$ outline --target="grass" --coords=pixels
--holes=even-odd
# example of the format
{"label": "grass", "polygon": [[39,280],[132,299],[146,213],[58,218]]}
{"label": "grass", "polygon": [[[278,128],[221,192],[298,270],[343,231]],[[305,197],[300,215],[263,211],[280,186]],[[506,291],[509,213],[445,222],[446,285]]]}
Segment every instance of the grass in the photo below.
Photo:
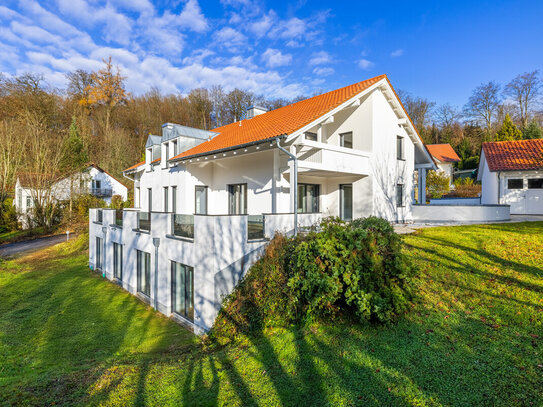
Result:
{"label": "grass", "polygon": [[343,321],[334,321],[301,328],[267,329],[262,336],[242,338],[242,342],[222,348],[205,347],[181,328],[86,268],[85,242],[72,243],[0,264],[0,403],[28,405],[248,405],[481,406],[542,406],[543,401],[543,222],[427,229],[405,238],[409,254],[422,270],[417,283],[420,295],[411,312],[395,326],[362,326]]}
{"label": "grass", "polygon": [[44,234],[43,228],[35,228],[37,229],[21,230],[9,231],[0,233],[0,244],[16,242],[27,239],[27,238],[38,237]]}

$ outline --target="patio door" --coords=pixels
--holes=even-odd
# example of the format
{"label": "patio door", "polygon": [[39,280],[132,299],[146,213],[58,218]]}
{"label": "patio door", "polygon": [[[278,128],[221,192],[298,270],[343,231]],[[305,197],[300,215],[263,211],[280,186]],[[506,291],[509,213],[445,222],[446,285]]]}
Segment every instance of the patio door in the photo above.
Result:
{"label": "patio door", "polygon": [[352,184],[341,184],[340,187],[340,216],[342,220],[348,221],[352,220],[353,211],[352,188]]}
{"label": "patio door", "polygon": [[194,284],[193,279],[194,275],[192,267],[184,265],[180,263],[172,261],[171,263],[172,283],[171,291],[172,295],[172,312],[192,321],[194,318]]}

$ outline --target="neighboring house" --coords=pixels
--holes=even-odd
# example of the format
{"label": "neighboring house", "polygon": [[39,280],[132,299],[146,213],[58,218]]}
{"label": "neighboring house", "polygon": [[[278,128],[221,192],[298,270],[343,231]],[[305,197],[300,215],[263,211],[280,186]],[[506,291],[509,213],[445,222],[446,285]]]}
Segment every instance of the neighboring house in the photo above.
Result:
{"label": "neighboring house", "polygon": [[336,216],[346,220],[374,215],[396,222],[412,221],[415,173],[421,201],[425,203],[425,173],[436,167],[386,76],[384,75],[267,112],[255,107],[248,109],[246,119],[208,131],[168,123],[162,126],[162,136],[148,136],[145,160],[129,168],[123,173],[135,181],[135,210],[116,211],[92,209],[90,215],[89,264],[160,311],[188,325],[198,333],[211,327],[225,295],[230,293],[276,232],[293,233],[295,229],[312,226],[327,216]]}
{"label": "neighboring house", "polygon": [[450,178],[451,185],[453,181],[453,167],[454,163],[461,161],[460,157],[456,153],[450,144],[427,144],[426,146],[428,150],[434,159],[439,171],[443,172],[444,174]]}
{"label": "neighboring house", "polygon": [[483,143],[478,173],[478,180],[482,181],[482,204],[509,204],[511,214],[543,214],[543,139],[526,140],[493,142]]}
{"label": "neighboring house", "polygon": [[[51,182],[50,191],[46,195],[58,201],[64,201],[69,200],[71,194],[77,195],[86,194],[91,194],[105,200],[107,204],[111,204],[111,199],[113,195],[120,195],[124,201],[127,200],[127,187],[119,181],[95,164],[91,164],[80,172]],[[34,201],[39,192],[31,187],[35,182],[36,177],[26,173],[21,173],[17,178],[15,189],[15,197],[14,204],[18,212],[25,215],[34,205]],[[23,217],[23,227],[27,227]]]}

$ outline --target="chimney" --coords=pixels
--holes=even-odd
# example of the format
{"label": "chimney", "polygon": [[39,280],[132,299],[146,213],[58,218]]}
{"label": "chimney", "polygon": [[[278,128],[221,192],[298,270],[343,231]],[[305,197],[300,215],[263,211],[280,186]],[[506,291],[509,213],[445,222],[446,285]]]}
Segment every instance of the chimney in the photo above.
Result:
{"label": "chimney", "polygon": [[246,119],[250,119],[256,116],[267,112],[267,109],[259,106],[251,106],[247,108],[246,113]]}

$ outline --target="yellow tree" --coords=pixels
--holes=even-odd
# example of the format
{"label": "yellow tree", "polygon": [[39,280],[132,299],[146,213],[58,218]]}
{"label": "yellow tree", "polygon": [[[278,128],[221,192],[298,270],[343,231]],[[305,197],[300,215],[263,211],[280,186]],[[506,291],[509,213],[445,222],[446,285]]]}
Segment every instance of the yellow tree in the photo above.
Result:
{"label": "yellow tree", "polygon": [[87,98],[80,101],[81,105],[99,105],[104,107],[106,116],[106,121],[105,126],[107,132],[109,129],[111,113],[115,107],[125,103],[129,95],[124,88],[124,83],[125,77],[122,76],[118,67],[114,69],[111,57],[103,60],[105,67],[91,74],[92,82],[87,86],[86,91]]}

